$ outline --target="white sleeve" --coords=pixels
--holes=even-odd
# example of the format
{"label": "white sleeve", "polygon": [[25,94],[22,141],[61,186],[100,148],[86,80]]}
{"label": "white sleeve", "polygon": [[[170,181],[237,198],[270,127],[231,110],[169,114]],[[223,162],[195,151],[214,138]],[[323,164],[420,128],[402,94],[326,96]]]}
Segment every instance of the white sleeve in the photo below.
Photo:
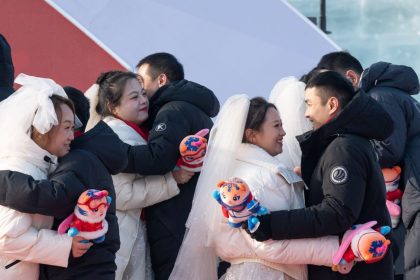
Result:
{"label": "white sleeve", "polygon": [[172,198],[180,192],[176,182],[171,173],[169,173],[162,175],[140,177],[139,175],[123,173],[113,176],[114,183],[116,191],[116,201],[117,209],[121,211],[125,211],[134,209],[143,208],[157,203]]}
{"label": "white sleeve", "polygon": [[279,264],[309,264],[332,267],[332,258],[339,248],[338,236],[329,236],[317,238],[288,240],[276,241],[270,240],[263,242],[259,242],[252,239],[244,230],[230,227],[227,223],[223,223],[222,230],[213,244],[218,256],[226,260],[231,260],[245,258],[257,258],[266,261]]}
{"label": "white sleeve", "polygon": [[55,231],[48,229],[37,229],[32,226],[32,218],[30,214],[22,213],[6,207],[0,206],[0,251],[2,255],[14,259],[24,261],[58,266],[67,267],[72,244],[72,238],[66,235],[60,235]]}

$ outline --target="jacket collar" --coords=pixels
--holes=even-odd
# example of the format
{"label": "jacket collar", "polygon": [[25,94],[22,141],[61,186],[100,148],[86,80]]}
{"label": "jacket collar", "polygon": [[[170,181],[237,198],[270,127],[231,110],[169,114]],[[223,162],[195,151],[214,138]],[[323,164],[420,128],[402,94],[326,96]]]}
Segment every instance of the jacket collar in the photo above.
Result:
{"label": "jacket collar", "polygon": [[265,150],[258,146],[252,144],[242,143],[239,148],[237,154],[236,159],[239,161],[245,162],[268,170],[283,177],[289,184],[300,182],[302,181],[302,179],[280,162],[277,158],[270,155]]}

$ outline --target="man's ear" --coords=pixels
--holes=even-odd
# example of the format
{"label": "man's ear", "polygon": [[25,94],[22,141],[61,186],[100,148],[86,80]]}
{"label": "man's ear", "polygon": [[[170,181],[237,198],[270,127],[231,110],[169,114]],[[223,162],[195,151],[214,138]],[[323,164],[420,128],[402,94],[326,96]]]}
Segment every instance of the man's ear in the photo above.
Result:
{"label": "man's ear", "polygon": [[347,70],[345,74],[348,79],[350,80],[353,85],[353,86],[356,91],[358,88],[360,77],[361,76],[354,71],[352,70]]}
{"label": "man's ear", "polygon": [[165,85],[169,84],[169,80],[166,74],[165,73],[161,73],[158,77],[158,86],[161,87]]}
{"label": "man's ear", "polygon": [[340,108],[340,104],[338,99],[334,96],[332,97],[330,97],[328,101],[328,106],[330,115],[334,115],[338,112]]}

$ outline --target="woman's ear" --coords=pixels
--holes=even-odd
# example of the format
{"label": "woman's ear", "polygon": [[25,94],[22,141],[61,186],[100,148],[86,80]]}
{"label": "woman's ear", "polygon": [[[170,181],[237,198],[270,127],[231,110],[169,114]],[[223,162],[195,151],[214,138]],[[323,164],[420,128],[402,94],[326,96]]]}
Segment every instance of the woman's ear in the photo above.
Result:
{"label": "woman's ear", "polygon": [[253,129],[249,128],[248,127],[245,131],[245,136],[246,142],[250,143],[254,143],[255,137],[255,133]]}
{"label": "woman's ear", "polygon": [[44,149],[45,149],[47,144],[48,139],[48,133],[44,134],[42,134],[34,127],[32,127],[31,130],[31,139],[39,146]]}
{"label": "woman's ear", "polygon": [[117,116],[118,116],[117,110],[115,106],[114,108],[108,101],[107,105],[108,111],[111,112],[112,115]]}

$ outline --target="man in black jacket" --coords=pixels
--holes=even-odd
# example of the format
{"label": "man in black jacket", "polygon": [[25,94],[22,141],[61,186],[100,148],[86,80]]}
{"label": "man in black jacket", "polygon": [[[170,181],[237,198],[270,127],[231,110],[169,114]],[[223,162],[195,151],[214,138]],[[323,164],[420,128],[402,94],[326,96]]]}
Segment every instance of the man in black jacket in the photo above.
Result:
{"label": "man in black jacket", "polygon": [[[402,202],[402,217],[403,223],[399,223],[397,227],[393,230],[394,242],[393,248],[397,249],[397,258],[395,262],[395,275],[402,280],[405,273],[405,279],[420,279],[420,235],[416,230],[420,224],[420,219],[417,214],[420,210],[420,152],[420,103],[411,96],[418,94],[419,90],[419,80],[417,75],[411,67],[382,62],[375,63],[364,71],[359,61],[347,52],[334,52],[324,55],[321,59],[317,67],[340,72],[352,81],[355,87],[359,86],[371,97],[380,103],[389,114],[396,125],[392,134],[383,141],[375,141],[375,147],[377,151],[381,167],[386,168],[397,165],[402,167],[402,175],[399,187],[405,190]],[[404,247],[404,239],[409,243]],[[407,227],[407,236],[404,235]]]}
{"label": "man in black jacket", "polygon": [[[301,172],[308,189],[305,194],[305,201],[307,208],[287,211],[278,211],[261,217],[261,225],[252,236],[258,240],[272,239],[276,240],[317,237],[328,235],[341,235],[354,224],[360,224],[374,220],[378,222],[378,226],[390,225],[390,218],[385,205],[385,188],[382,173],[369,139],[382,140],[389,136],[393,128],[392,120],[379,104],[362,92],[355,93],[351,84],[337,72],[327,71],[314,76],[308,83],[305,92],[305,101],[307,105],[306,117],[312,121],[315,129],[298,137],[302,151],[302,161]],[[382,261],[373,264],[357,263],[349,274],[342,275],[326,267],[309,266],[309,278],[314,280],[343,279],[393,279],[393,269],[392,254],[389,250]]]}
{"label": "man in black jacket", "polygon": [[11,53],[11,48],[6,39],[1,33],[0,36],[0,101],[4,100],[14,92],[13,86],[14,76],[14,68]]}
{"label": "man in black jacket", "polygon": [[[179,144],[185,136],[193,134],[204,128],[211,128],[213,124],[211,118],[216,116],[219,110],[219,103],[212,91],[201,85],[185,80],[182,65],[169,53],[156,53],[142,59],[137,66],[141,82],[149,98],[149,118],[146,125],[150,127],[150,134],[147,145],[136,147],[135,153],[131,153],[131,159],[136,162],[133,169],[125,171],[130,173],[137,172],[143,175],[155,175],[164,174],[174,169],[180,156],[179,149]],[[175,197],[152,206],[146,209],[147,230],[153,268],[156,280],[168,279],[172,270],[185,233],[185,225],[192,205],[192,201],[199,173],[195,173],[188,182],[179,186],[180,193]]]}

